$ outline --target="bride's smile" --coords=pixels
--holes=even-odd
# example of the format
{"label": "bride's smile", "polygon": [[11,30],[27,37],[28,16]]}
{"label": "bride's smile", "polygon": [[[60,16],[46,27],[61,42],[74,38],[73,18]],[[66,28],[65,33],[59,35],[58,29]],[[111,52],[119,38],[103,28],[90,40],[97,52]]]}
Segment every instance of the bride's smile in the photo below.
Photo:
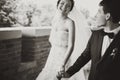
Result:
{"label": "bride's smile", "polygon": [[71,10],[72,5],[71,1],[67,0],[61,0],[58,6],[58,10],[59,10],[64,14],[68,14]]}

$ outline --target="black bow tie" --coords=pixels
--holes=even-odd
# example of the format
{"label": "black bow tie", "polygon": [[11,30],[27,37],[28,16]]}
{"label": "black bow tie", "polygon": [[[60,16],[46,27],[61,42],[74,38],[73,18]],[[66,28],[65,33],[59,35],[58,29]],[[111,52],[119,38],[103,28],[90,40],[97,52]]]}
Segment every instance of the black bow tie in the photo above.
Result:
{"label": "black bow tie", "polygon": [[113,32],[109,33],[103,31],[103,33],[104,37],[106,34],[109,38],[113,39],[115,35],[114,34]]}

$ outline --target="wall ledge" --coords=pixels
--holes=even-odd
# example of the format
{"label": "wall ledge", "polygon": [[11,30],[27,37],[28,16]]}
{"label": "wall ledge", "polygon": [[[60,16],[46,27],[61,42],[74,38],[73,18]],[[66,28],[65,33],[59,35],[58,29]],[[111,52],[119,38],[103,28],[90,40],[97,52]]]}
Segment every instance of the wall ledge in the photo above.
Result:
{"label": "wall ledge", "polygon": [[1,29],[0,27],[0,40],[6,40],[10,39],[21,38],[22,36],[21,30],[15,29],[11,29],[7,28]]}
{"label": "wall ledge", "polygon": [[51,28],[49,27],[30,27],[21,29],[22,31],[23,37],[35,37],[46,36],[50,35]]}
{"label": "wall ledge", "polygon": [[0,40],[4,40],[17,38],[21,38],[22,36],[25,37],[35,37],[44,36],[48,36],[50,34],[51,28],[52,27],[47,27],[49,26],[45,27],[18,27],[4,28],[0,28]]}

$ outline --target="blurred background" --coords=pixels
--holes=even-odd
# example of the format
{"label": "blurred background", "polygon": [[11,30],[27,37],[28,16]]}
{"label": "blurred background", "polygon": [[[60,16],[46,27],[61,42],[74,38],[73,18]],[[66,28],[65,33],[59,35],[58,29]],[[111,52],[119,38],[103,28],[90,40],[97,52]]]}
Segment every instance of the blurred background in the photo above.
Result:
{"label": "blurred background", "polygon": [[[35,26],[33,27],[47,26],[51,26],[51,22],[53,17],[55,13],[57,0],[0,0],[0,27],[27,27],[27,26],[31,27]],[[100,0],[75,0],[75,7],[79,10],[77,11],[81,11],[87,18],[92,16],[96,13],[98,6],[98,4]]]}
{"label": "blurred background", "polygon": [[[50,51],[51,46],[49,42],[49,37],[52,25],[51,22],[56,12],[56,8],[57,0],[0,0],[0,80],[35,80],[38,75],[41,71],[44,66]],[[98,4],[100,0],[74,0],[75,2],[75,7],[78,11],[79,12],[83,14],[86,19],[93,17],[96,13],[98,8]],[[85,78],[87,79],[89,72],[89,66],[84,70]],[[86,32],[90,33],[86,30],[85,34]]]}

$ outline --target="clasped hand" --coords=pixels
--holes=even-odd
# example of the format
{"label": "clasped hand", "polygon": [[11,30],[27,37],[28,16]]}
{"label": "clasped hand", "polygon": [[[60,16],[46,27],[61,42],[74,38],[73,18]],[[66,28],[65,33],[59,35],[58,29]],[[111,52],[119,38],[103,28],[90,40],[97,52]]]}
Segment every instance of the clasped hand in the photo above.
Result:
{"label": "clasped hand", "polygon": [[58,73],[56,77],[59,79],[57,80],[61,80],[61,78],[69,78],[71,76],[69,74],[65,72],[65,67],[63,65],[60,70],[59,72],[58,70]]}
{"label": "clasped hand", "polygon": [[60,69],[60,72],[59,70],[57,76],[58,80],[61,80],[61,78],[64,78],[65,74],[65,67],[63,65]]}

